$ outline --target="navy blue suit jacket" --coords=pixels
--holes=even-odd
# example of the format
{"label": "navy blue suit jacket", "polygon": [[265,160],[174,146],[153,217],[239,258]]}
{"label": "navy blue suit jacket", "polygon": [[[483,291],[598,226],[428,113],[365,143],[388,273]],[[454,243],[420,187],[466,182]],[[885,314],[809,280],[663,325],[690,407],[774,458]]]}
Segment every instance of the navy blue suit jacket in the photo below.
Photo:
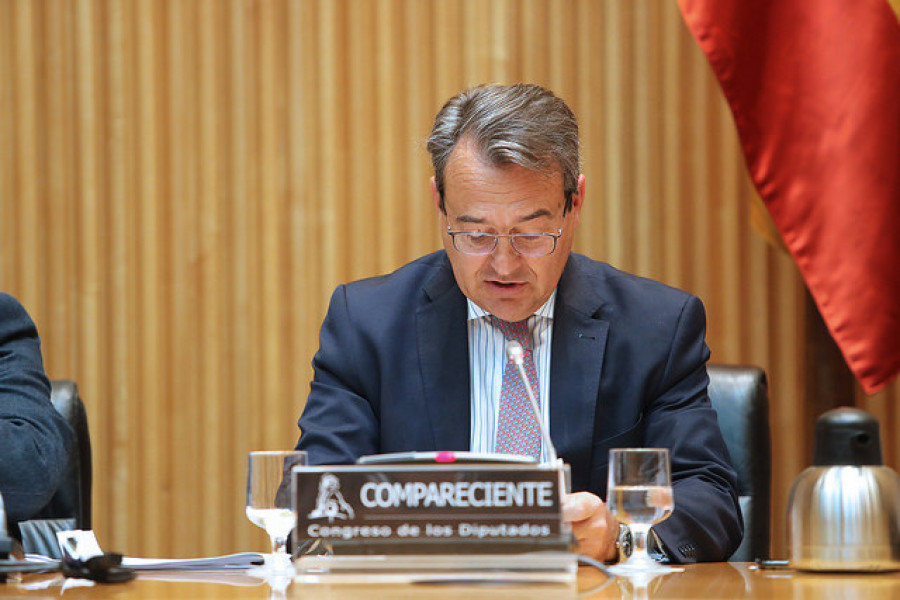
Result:
{"label": "navy blue suit jacket", "polygon": [[0,293],[0,491],[4,500],[8,523],[13,533],[17,533],[17,522],[31,518],[50,501],[62,478],[68,459],[68,450],[73,438],[72,430],[53,406],[50,399],[50,384],[44,372],[39,339],[34,323],[20,303],[9,295]]}
{"label": "navy blue suit jacket", "polygon": [[[701,302],[694,296],[572,253],[558,284],[552,342],[550,396],[550,431],[559,455],[571,466],[573,492],[585,490],[606,498],[608,450],[615,447],[649,446],[670,448],[676,509],[671,517],[654,528],[670,556],[676,561],[725,560],[742,540],[742,522],[736,494],[736,479],[707,394],[705,315]],[[352,464],[360,455],[417,450],[468,450],[470,446],[470,388],[466,298],[458,288],[445,252],[439,251],[414,261],[391,274],[337,287],[320,332],[320,347],[313,360],[314,374],[310,394],[299,422],[301,434],[297,447],[308,451],[311,464]]]}

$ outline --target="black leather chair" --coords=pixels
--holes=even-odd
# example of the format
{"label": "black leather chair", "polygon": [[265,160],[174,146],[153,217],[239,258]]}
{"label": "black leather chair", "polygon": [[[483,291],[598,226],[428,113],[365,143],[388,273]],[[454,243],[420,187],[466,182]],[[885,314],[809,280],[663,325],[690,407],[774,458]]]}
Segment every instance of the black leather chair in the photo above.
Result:
{"label": "black leather chair", "polygon": [[717,412],[720,427],[738,477],[738,489],[745,529],[743,542],[729,560],[734,561],[750,561],[769,557],[770,525],[771,449],[766,372],[759,368],[748,366],[708,365],[710,380],[708,392],[713,406]]}
{"label": "black leather chair", "polygon": [[42,554],[58,558],[60,554],[55,537],[55,532],[70,529],[91,529],[91,513],[92,467],[91,446],[86,412],[76,384],[69,380],[51,380],[51,400],[55,408],[67,420],[75,435],[69,454],[69,461],[62,482],[49,503],[31,520],[18,523],[25,552]]}

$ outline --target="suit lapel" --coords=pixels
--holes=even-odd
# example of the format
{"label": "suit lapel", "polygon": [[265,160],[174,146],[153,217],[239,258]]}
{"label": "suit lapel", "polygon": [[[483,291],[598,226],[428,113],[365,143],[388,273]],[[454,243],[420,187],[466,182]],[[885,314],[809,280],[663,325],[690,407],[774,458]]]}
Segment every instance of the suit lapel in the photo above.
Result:
{"label": "suit lapel", "polygon": [[456,285],[449,262],[445,260],[444,264],[424,286],[426,299],[416,315],[417,341],[428,422],[433,432],[434,450],[468,450],[470,446],[470,406],[468,341],[466,319],[467,315],[465,297]]}
{"label": "suit lapel", "polygon": [[[558,452],[568,463],[582,466],[573,474],[573,481],[586,480],[589,474],[597,401],[609,323],[599,317],[603,299],[591,288],[573,256],[569,260],[559,283],[555,313],[551,363],[550,404],[551,435]],[[466,450],[470,448],[470,381],[465,297],[456,284],[447,260],[424,286],[425,299],[416,314],[417,340],[428,425],[432,429],[435,450]]]}
{"label": "suit lapel", "polygon": [[579,465],[578,473],[573,468],[572,481],[587,481],[590,472],[596,408],[609,325],[608,321],[599,318],[602,301],[597,292],[590,289],[573,255],[569,260],[558,287],[553,333],[550,390],[550,413],[551,435],[558,452],[571,465]]}

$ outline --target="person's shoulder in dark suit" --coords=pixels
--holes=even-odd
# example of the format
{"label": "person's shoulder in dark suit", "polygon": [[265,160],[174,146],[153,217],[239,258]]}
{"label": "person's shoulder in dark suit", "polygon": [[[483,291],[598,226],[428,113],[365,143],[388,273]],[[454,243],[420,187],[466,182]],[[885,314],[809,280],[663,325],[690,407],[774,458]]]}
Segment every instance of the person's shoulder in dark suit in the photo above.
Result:
{"label": "person's shoulder in dark suit", "polygon": [[[337,305],[342,305],[346,311],[341,313],[342,322],[334,325],[347,326],[364,338],[369,338],[383,349],[384,345],[391,346],[401,330],[412,326],[416,310],[429,301],[448,293],[455,294],[462,300],[462,293],[457,286],[446,253],[441,250],[420,257],[387,274],[360,279],[338,286],[333,295],[329,317],[334,317],[333,311]],[[330,325],[326,316],[326,327]]]}
{"label": "person's shoulder in dark suit", "polygon": [[667,307],[679,307],[687,300],[696,297],[685,291],[658,281],[623,271],[605,263],[574,252],[570,255],[569,264],[561,279],[561,285],[570,285],[577,282],[583,289],[602,295],[603,305],[614,306],[627,306],[632,308],[634,312],[648,312]]}
{"label": "person's shoulder in dark suit", "polygon": [[0,486],[9,525],[33,516],[49,502],[61,481],[73,435],[68,425],[55,409],[50,400],[50,384],[45,374],[37,329],[23,306],[12,296],[0,293],[0,458]]}
{"label": "person's shoulder in dark suit", "polygon": [[[677,562],[724,560],[737,548],[742,536],[742,521],[737,494],[737,480],[707,392],[708,376],[705,368],[711,354],[705,340],[706,324],[705,310],[700,299],[689,293],[655,281],[620,271],[608,265],[575,254],[563,278],[569,285],[560,284],[562,303],[575,288],[579,296],[592,295],[593,301],[583,306],[598,306],[595,316],[610,322],[606,346],[606,372],[614,373],[616,383],[610,396],[627,399],[639,411],[644,438],[634,445],[669,448],[677,500],[675,514],[653,528],[665,545],[669,557]],[[602,485],[608,475],[604,464],[595,478]],[[619,412],[630,416],[628,422],[636,417],[627,410]]]}
{"label": "person's shoulder in dark suit", "polygon": [[407,290],[421,288],[428,285],[438,273],[445,276],[437,279],[444,279],[449,275],[448,283],[455,286],[455,281],[452,277],[452,270],[445,251],[439,250],[420,257],[398,268],[390,273],[356,280],[341,286],[353,291],[350,293],[364,295],[369,300],[376,301],[383,296],[392,296]]}

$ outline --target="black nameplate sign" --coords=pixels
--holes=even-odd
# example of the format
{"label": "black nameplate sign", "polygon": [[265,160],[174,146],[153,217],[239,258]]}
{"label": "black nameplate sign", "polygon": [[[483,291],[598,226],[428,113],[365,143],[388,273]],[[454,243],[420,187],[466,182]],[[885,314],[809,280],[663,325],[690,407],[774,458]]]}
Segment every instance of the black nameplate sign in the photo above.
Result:
{"label": "black nameplate sign", "polygon": [[297,466],[293,472],[294,497],[298,523],[295,533],[297,544],[304,545],[317,540],[327,543],[335,554],[396,554],[511,553],[544,550],[568,550],[571,542],[570,529],[561,519],[560,469],[528,465],[452,465],[378,466]]}

